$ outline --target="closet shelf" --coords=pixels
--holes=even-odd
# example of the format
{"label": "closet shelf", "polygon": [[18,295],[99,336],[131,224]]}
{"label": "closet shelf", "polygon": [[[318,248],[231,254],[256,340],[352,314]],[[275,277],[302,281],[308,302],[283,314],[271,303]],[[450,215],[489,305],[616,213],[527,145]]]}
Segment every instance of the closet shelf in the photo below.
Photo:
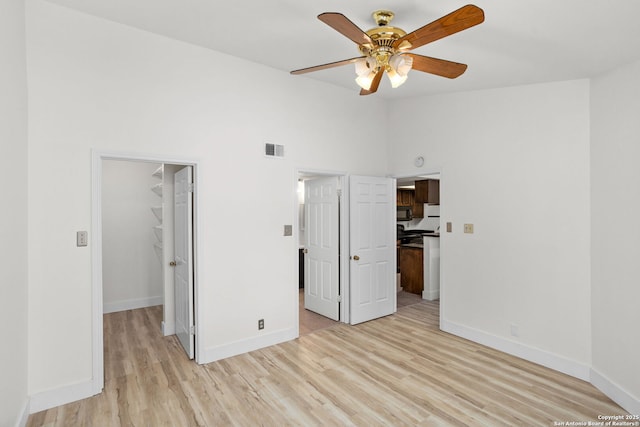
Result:
{"label": "closet shelf", "polygon": [[151,186],[151,190],[160,198],[160,205],[150,207],[152,212],[159,222],[160,224],[151,227],[156,239],[156,241],[153,245],[154,250],[161,263],[162,263],[164,257],[163,244],[163,225],[162,227],[163,219],[163,190],[164,168],[164,164],[160,164],[152,174],[152,177],[160,179],[160,182]]}
{"label": "closet shelf", "polygon": [[160,165],[152,174],[152,176],[162,179],[163,177],[163,165]]}
{"label": "closet shelf", "polygon": [[151,207],[151,209],[153,213],[160,222],[162,222],[163,218],[163,211],[162,206],[153,206],[155,207]]}
{"label": "closet shelf", "polygon": [[163,193],[163,185],[162,183],[158,183],[151,187],[151,190],[156,194],[161,197],[162,197]]}
{"label": "closet shelf", "polygon": [[159,243],[162,243],[162,225],[157,225],[153,227],[152,228],[154,233]]}
{"label": "closet shelf", "polygon": [[161,244],[157,243],[156,243],[152,246],[154,247],[154,251],[158,257],[158,258],[162,263],[163,255],[163,249]]}

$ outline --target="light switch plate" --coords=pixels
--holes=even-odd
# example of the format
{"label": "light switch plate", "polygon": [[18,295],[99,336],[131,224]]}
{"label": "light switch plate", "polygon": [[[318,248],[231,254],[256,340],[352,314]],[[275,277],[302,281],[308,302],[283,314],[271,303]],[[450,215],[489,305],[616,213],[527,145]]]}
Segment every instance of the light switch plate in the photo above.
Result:
{"label": "light switch plate", "polygon": [[464,233],[473,234],[474,230],[473,224],[464,224]]}
{"label": "light switch plate", "polygon": [[284,225],[284,236],[292,236],[292,225]]}
{"label": "light switch plate", "polygon": [[77,247],[86,247],[88,244],[88,232],[86,231],[78,231],[77,234]]}

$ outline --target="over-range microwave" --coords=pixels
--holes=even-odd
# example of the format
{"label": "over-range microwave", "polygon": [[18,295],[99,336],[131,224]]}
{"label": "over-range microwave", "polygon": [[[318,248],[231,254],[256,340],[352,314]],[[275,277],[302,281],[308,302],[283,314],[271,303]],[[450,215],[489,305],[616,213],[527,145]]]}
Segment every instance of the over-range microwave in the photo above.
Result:
{"label": "over-range microwave", "polygon": [[397,206],[397,221],[409,221],[413,219],[412,214],[412,210],[410,206]]}

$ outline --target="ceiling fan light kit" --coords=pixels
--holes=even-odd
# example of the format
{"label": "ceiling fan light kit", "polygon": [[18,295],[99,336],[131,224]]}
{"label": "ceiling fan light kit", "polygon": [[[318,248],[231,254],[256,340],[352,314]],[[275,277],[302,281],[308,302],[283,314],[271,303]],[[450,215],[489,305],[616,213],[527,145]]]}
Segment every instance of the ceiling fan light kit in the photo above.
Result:
{"label": "ceiling fan light kit", "polygon": [[368,57],[363,57],[358,59],[355,63],[355,70],[357,76],[355,80],[356,82],[362,89],[369,90],[377,71],[377,64],[374,58]]}
{"label": "ceiling fan light kit", "polygon": [[385,70],[390,80],[392,88],[396,88],[403,84],[407,80],[408,74],[412,67],[413,63],[413,58],[407,55],[396,53],[389,58],[389,63]]}
{"label": "ceiling fan light kit", "polygon": [[364,32],[345,16],[339,13],[330,12],[319,14],[319,19],[356,43],[362,56],[307,68],[291,71],[295,75],[341,66],[351,63],[355,63],[356,83],[361,87],[360,96],[375,93],[378,89],[382,74],[387,74],[393,88],[397,88],[405,82],[411,69],[450,78],[455,78],[463,74],[467,67],[466,65],[441,59],[414,54],[408,51],[482,23],[484,19],[483,10],[473,5],[467,5],[408,34],[402,29],[388,25],[395,15],[390,10],[377,10],[371,15],[378,26]]}

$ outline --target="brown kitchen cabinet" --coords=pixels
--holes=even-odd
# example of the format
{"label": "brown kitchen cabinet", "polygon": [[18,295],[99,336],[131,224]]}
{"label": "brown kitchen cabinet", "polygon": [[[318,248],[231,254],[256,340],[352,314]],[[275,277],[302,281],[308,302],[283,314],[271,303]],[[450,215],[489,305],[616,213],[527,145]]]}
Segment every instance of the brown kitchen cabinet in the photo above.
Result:
{"label": "brown kitchen cabinet", "polygon": [[423,218],[424,216],[424,204],[423,202],[419,202],[416,200],[412,208],[412,214],[413,218]]}
{"label": "brown kitchen cabinet", "polygon": [[440,203],[439,189],[440,181],[438,180],[429,180],[428,187],[428,193],[427,202],[428,204],[439,205]]}
{"label": "brown kitchen cabinet", "polygon": [[404,291],[421,295],[424,288],[424,277],[423,248],[419,247],[401,246],[399,260],[401,279],[401,283]]}
{"label": "brown kitchen cabinet", "polygon": [[397,206],[413,206],[415,198],[414,194],[415,194],[414,190],[406,189],[398,189],[397,192]]}
{"label": "brown kitchen cabinet", "polygon": [[439,192],[439,180],[428,179],[430,180],[423,180],[415,182],[415,203],[418,204],[424,204],[424,203],[436,205],[440,205]]}

